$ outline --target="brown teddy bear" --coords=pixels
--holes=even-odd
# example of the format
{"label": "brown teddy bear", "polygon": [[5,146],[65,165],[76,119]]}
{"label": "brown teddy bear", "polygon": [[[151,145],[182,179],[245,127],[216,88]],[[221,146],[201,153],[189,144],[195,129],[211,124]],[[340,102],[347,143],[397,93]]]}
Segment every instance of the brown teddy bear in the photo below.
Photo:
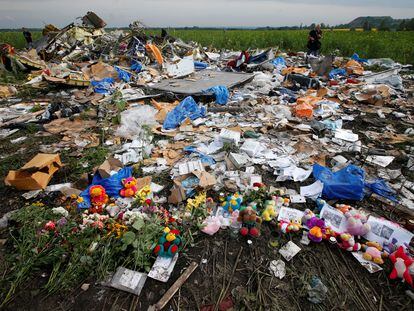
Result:
{"label": "brown teddy bear", "polygon": [[238,220],[240,222],[242,222],[242,227],[240,230],[240,235],[245,236],[249,235],[253,237],[257,237],[261,234],[258,227],[261,223],[262,222],[261,218],[257,216],[257,212],[255,206],[250,205],[241,208],[239,213]]}

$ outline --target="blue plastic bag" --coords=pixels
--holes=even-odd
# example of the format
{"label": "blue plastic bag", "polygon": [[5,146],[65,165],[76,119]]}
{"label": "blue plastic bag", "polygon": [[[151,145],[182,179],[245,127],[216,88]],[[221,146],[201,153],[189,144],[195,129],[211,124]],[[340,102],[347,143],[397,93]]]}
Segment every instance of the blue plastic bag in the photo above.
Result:
{"label": "blue plastic bag", "polygon": [[131,70],[137,73],[141,72],[142,68],[143,68],[142,64],[138,61],[136,60],[132,60],[131,63],[131,67],[130,65]]}
{"label": "blue plastic bag", "polygon": [[208,66],[208,64],[203,62],[195,61],[194,62],[194,66],[196,70],[202,70],[207,68]]}
{"label": "blue plastic bag", "polygon": [[313,176],[324,184],[323,188],[322,197],[328,199],[362,200],[364,196],[364,185],[365,174],[364,170],[354,165],[350,165],[334,173],[329,169],[323,166],[314,163],[313,170]]}
{"label": "blue plastic bag", "polygon": [[106,193],[109,197],[118,198],[120,195],[120,190],[124,188],[122,183],[122,179],[127,178],[132,176],[132,167],[125,167],[113,175],[108,178],[102,178],[98,172],[95,174],[91,184],[88,188],[83,191],[79,196],[83,198],[83,202],[78,204],[78,208],[85,209],[90,208],[91,204],[89,192],[90,187],[96,185],[100,185],[106,189]]}
{"label": "blue plastic bag", "polygon": [[352,59],[358,62],[364,63],[368,62],[368,59],[360,58],[358,54],[356,53],[355,53],[351,56],[351,60]]}
{"label": "blue plastic bag", "polygon": [[217,162],[211,156],[204,154],[196,150],[196,147],[192,146],[188,146],[183,149],[185,152],[194,153],[198,155],[199,155],[200,159],[203,164],[212,165],[213,165]]}
{"label": "blue plastic bag", "polygon": [[278,57],[271,61],[271,62],[275,67],[278,71],[281,71],[282,69],[287,67],[286,64],[286,62],[284,58],[280,56]]}
{"label": "blue plastic bag", "polygon": [[171,111],[167,115],[164,121],[163,126],[164,129],[174,129],[178,127],[187,117],[193,120],[202,117],[206,116],[206,107],[198,106],[194,99],[191,96],[187,97],[178,105]]}
{"label": "blue plastic bag", "polygon": [[330,79],[336,79],[338,78],[346,75],[346,70],[342,68],[336,68],[338,69],[334,69],[330,71],[329,76]]}
{"label": "blue plastic bag", "polygon": [[118,74],[118,78],[123,81],[125,82],[129,82],[131,78],[131,74],[127,72],[116,66],[114,67]]}
{"label": "blue plastic bag", "polygon": [[215,86],[203,91],[206,93],[211,93],[211,92],[215,94],[215,100],[217,104],[222,105],[226,105],[228,101],[230,95],[228,90],[226,86]]}
{"label": "blue plastic bag", "polygon": [[91,84],[94,89],[95,94],[96,93],[103,94],[111,94],[114,90],[114,82],[115,82],[113,78],[105,78],[99,81],[91,81]]}
{"label": "blue plastic bag", "polygon": [[373,194],[371,193],[376,193],[376,194],[386,198],[394,202],[399,202],[396,196],[396,191],[389,186],[383,179],[378,179],[371,183],[365,183],[366,191],[367,196]]}

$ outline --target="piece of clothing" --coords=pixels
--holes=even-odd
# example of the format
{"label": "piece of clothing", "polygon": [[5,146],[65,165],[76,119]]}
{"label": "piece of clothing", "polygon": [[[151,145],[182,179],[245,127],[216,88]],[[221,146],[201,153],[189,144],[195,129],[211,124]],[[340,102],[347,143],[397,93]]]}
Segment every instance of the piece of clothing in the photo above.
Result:
{"label": "piece of clothing", "polygon": [[32,34],[28,31],[23,31],[23,36],[24,36],[27,43],[30,44],[33,42],[32,38]]}
{"label": "piece of clothing", "polygon": [[309,32],[309,36],[307,46],[308,50],[308,54],[312,54],[316,56],[319,55],[319,51],[321,47],[321,43],[320,39],[322,38],[322,32],[323,31],[314,29]]}

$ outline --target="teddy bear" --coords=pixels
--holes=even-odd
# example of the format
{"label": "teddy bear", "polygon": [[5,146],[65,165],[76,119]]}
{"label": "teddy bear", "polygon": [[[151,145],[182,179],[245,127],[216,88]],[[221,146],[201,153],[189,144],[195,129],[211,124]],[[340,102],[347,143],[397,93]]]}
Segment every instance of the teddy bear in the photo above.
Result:
{"label": "teddy bear", "polygon": [[265,206],[261,216],[263,220],[268,222],[275,218],[277,216],[277,212],[276,207],[277,209],[276,202],[276,197],[275,197],[271,200],[269,200],[265,201]]}
{"label": "teddy bear", "polygon": [[292,220],[288,221],[284,220],[281,220],[279,223],[279,228],[283,233],[298,232],[302,227],[300,220]]}
{"label": "teddy bear", "polygon": [[363,236],[369,232],[371,228],[369,224],[367,222],[367,216],[364,214],[358,211],[353,209],[348,212],[345,213],[345,217],[347,218],[347,233],[358,237]]}
{"label": "teddy bear", "polygon": [[375,263],[379,264],[383,264],[384,263],[383,258],[387,257],[387,253],[383,251],[382,247],[381,246],[378,242],[367,242],[366,244],[362,246],[362,248],[364,252],[363,257],[365,260],[372,261]]}
{"label": "teddy bear", "polygon": [[249,205],[247,206],[241,207],[240,210],[238,217],[238,221],[242,223],[242,227],[240,230],[240,235],[245,236],[249,235],[253,237],[257,237],[261,234],[258,227],[261,223],[261,218],[257,216],[257,212],[254,205]]}
{"label": "teddy bear", "polygon": [[393,269],[389,277],[392,279],[400,278],[407,282],[412,288],[413,286],[413,280],[411,274],[410,276],[409,267],[414,263],[414,259],[410,257],[405,253],[403,245],[402,247],[401,245],[398,249],[389,256],[393,264]]}
{"label": "teddy bear", "polygon": [[313,217],[308,220],[306,224],[309,229],[308,236],[309,239],[314,242],[318,243],[322,241],[322,237],[325,232],[326,227],[324,219],[321,219],[317,217]]}
{"label": "teddy bear", "polygon": [[233,194],[235,195],[230,195],[226,197],[226,199],[222,202],[221,206],[222,204],[223,209],[231,213],[236,210],[239,210],[243,201],[243,200],[242,196],[238,193]]}
{"label": "teddy bear", "polygon": [[348,233],[343,233],[339,236],[340,238],[340,243],[338,243],[338,246],[342,249],[344,249],[351,252],[358,251],[361,249],[361,244],[355,242],[354,236]]}
{"label": "teddy bear", "polygon": [[349,205],[343,204],[337,204],[336,207],[336,209],[340,211],[344,214],[346,214],[346,213],[351,211],[352,209],[353,208]]}
{"label": "teddy bear", "polygon": [[176,254],[181,243],[180,231],[176,229],[170,229],[169,227],[165,227],[163,231],[164,232],[154,249],[154,253],[159,256],[166,257],[172,257]]}
{"label": "teddy bear", "polygon": [[120,196],[125,197],[134,197],[138,190],[136,184],[137,186],[137,180],[133,177],[128,177],[123,179],[122,178],[122,183],[124,187],[124,188],[120,190]]}
{"label": "teddy bear", "polygon": [[306,209],[304,212],[302,219],[302,223],[305,224],[307,224],[307,221],[311,219],[311,218],[315,216],[315,215],[310,209]]}
{"label": "teddy bear", "polygon": [[104,187],[100,185],[94,185],[89,188],[89,193],[92,206],[90,209],[91,214],[92,213],[102,213],[103,209],[103,205],[105,205],[108,201],[108,196]]}

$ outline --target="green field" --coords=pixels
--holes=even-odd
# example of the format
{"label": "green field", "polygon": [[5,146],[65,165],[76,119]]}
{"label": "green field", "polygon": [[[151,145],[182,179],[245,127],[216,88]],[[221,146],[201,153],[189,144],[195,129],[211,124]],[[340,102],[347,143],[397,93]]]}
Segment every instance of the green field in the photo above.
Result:
{"label": "green field", "polygon": [[[414,64],[414,31],[388,32],[332,31],[328,30],[324,32],[324,37],[322,43],[323,48],[322,52],[326,54],[338,50],[340,55],[350,56],[356,51],[361,57],[372,58],[388,57],[403,63],[409,63]],[[307,30],[234,30],[202,29],[171,29],[170,34],[175,37],[179,37],[186,41],[196,41],[200,43],[204,46],[210,46],[218,48],[224,48],[236,50],[252,48],[278,47],[282,50],[287,51],[301,51],[305,50],[307,35]],[[19,48],[24,47],[24,39],[21,33],[17,32],[0,32],[0,42],[7,42]],[[40,37],[40,32],[33,32],[34,39]],[[159,34],[160,30],[153,30],[149,33],[155,33]]]}

